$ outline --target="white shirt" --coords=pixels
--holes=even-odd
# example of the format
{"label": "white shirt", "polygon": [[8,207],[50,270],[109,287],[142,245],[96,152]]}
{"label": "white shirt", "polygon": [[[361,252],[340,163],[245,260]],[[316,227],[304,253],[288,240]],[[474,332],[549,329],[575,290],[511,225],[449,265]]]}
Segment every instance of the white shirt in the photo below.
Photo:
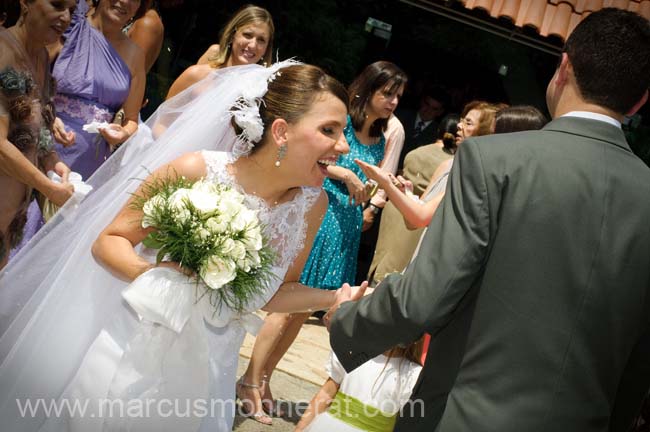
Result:
{"label": "white shirt", "polygon": [[427,121],[423,121],[418,113],[416,116],[414,127],[413,126],[414,130],[415,130],[420,122],[423,122],[423,125],[421,129],[420,128],[420,132],[429,126],[429,124],[433,121],[431,120]]}
{"label": "white shirt", "polygon": [[585,111],[572,111],[561,116],[562,117],[573,117],[584,118],[601,121],[608,123],[620,129],[622,124],[617,120],[609,116],[597,113]]}

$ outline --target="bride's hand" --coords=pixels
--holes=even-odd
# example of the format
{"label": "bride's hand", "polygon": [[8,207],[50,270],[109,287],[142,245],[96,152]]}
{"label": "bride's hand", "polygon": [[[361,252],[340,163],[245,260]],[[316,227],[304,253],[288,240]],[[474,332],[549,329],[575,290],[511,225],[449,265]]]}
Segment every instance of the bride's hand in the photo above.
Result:
{"label": "bride's hand", "polygon": [[348,301],[356,301],[363,297],[365,292],[368,287],[368,282],[364,280],[361,285],[352,287],[346,283],[336,291],[334,304],[328,311],[323,318],[323,320],[328,330],[330,327],[331,319],[341,303]]}

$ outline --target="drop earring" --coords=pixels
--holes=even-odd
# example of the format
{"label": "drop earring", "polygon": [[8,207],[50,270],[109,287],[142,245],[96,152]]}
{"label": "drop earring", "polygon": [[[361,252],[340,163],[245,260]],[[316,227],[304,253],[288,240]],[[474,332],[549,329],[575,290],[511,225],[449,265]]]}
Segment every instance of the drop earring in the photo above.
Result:
{"label": "drop earring", "polygon": [[277,158],[275,162],[275,167],[280,167],[281,163],[281,160],[285,157],[287,150],[287,145],[286,143],[279,146]]}

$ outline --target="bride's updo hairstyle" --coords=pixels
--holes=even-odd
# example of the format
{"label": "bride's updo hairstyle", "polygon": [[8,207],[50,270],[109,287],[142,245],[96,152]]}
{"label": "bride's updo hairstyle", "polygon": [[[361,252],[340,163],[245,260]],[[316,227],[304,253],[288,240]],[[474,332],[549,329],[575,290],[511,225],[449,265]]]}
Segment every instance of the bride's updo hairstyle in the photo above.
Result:
{"label": "bride's updo hairstyle", "polygon": [[[318,67],[304,64],[283,67],[268,85],[268,91],[264,96],[259,108],[260,114],[264,127],[264,131],[261,139],[250,152],[253,153],[265,143],[270,125],[277,119],[281,118],[291,125],[300,121],[305,113],[309,111],[312,105],[324,93],[330,93],[341,101],[348,108],[348,93],[342,84]],[[234,125],[238,134],[242,131],[238,126]]]}

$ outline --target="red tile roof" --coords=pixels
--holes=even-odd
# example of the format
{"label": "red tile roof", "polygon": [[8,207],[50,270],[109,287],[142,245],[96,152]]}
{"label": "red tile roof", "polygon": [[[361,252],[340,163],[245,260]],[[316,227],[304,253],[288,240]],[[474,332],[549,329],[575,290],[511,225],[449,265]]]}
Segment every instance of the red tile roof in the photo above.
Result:
{"label": "red tile roof", "polygon": [[543,36],[557,36],[564,40],[581,20],[590,13],[606,7],[614,7],[638,13],[650,20],[650,0],[459,0],[467,9],[483,9],[491,16],[495,18],[505,17],[511,20],[518,27],[530,26],[534,28]]}

